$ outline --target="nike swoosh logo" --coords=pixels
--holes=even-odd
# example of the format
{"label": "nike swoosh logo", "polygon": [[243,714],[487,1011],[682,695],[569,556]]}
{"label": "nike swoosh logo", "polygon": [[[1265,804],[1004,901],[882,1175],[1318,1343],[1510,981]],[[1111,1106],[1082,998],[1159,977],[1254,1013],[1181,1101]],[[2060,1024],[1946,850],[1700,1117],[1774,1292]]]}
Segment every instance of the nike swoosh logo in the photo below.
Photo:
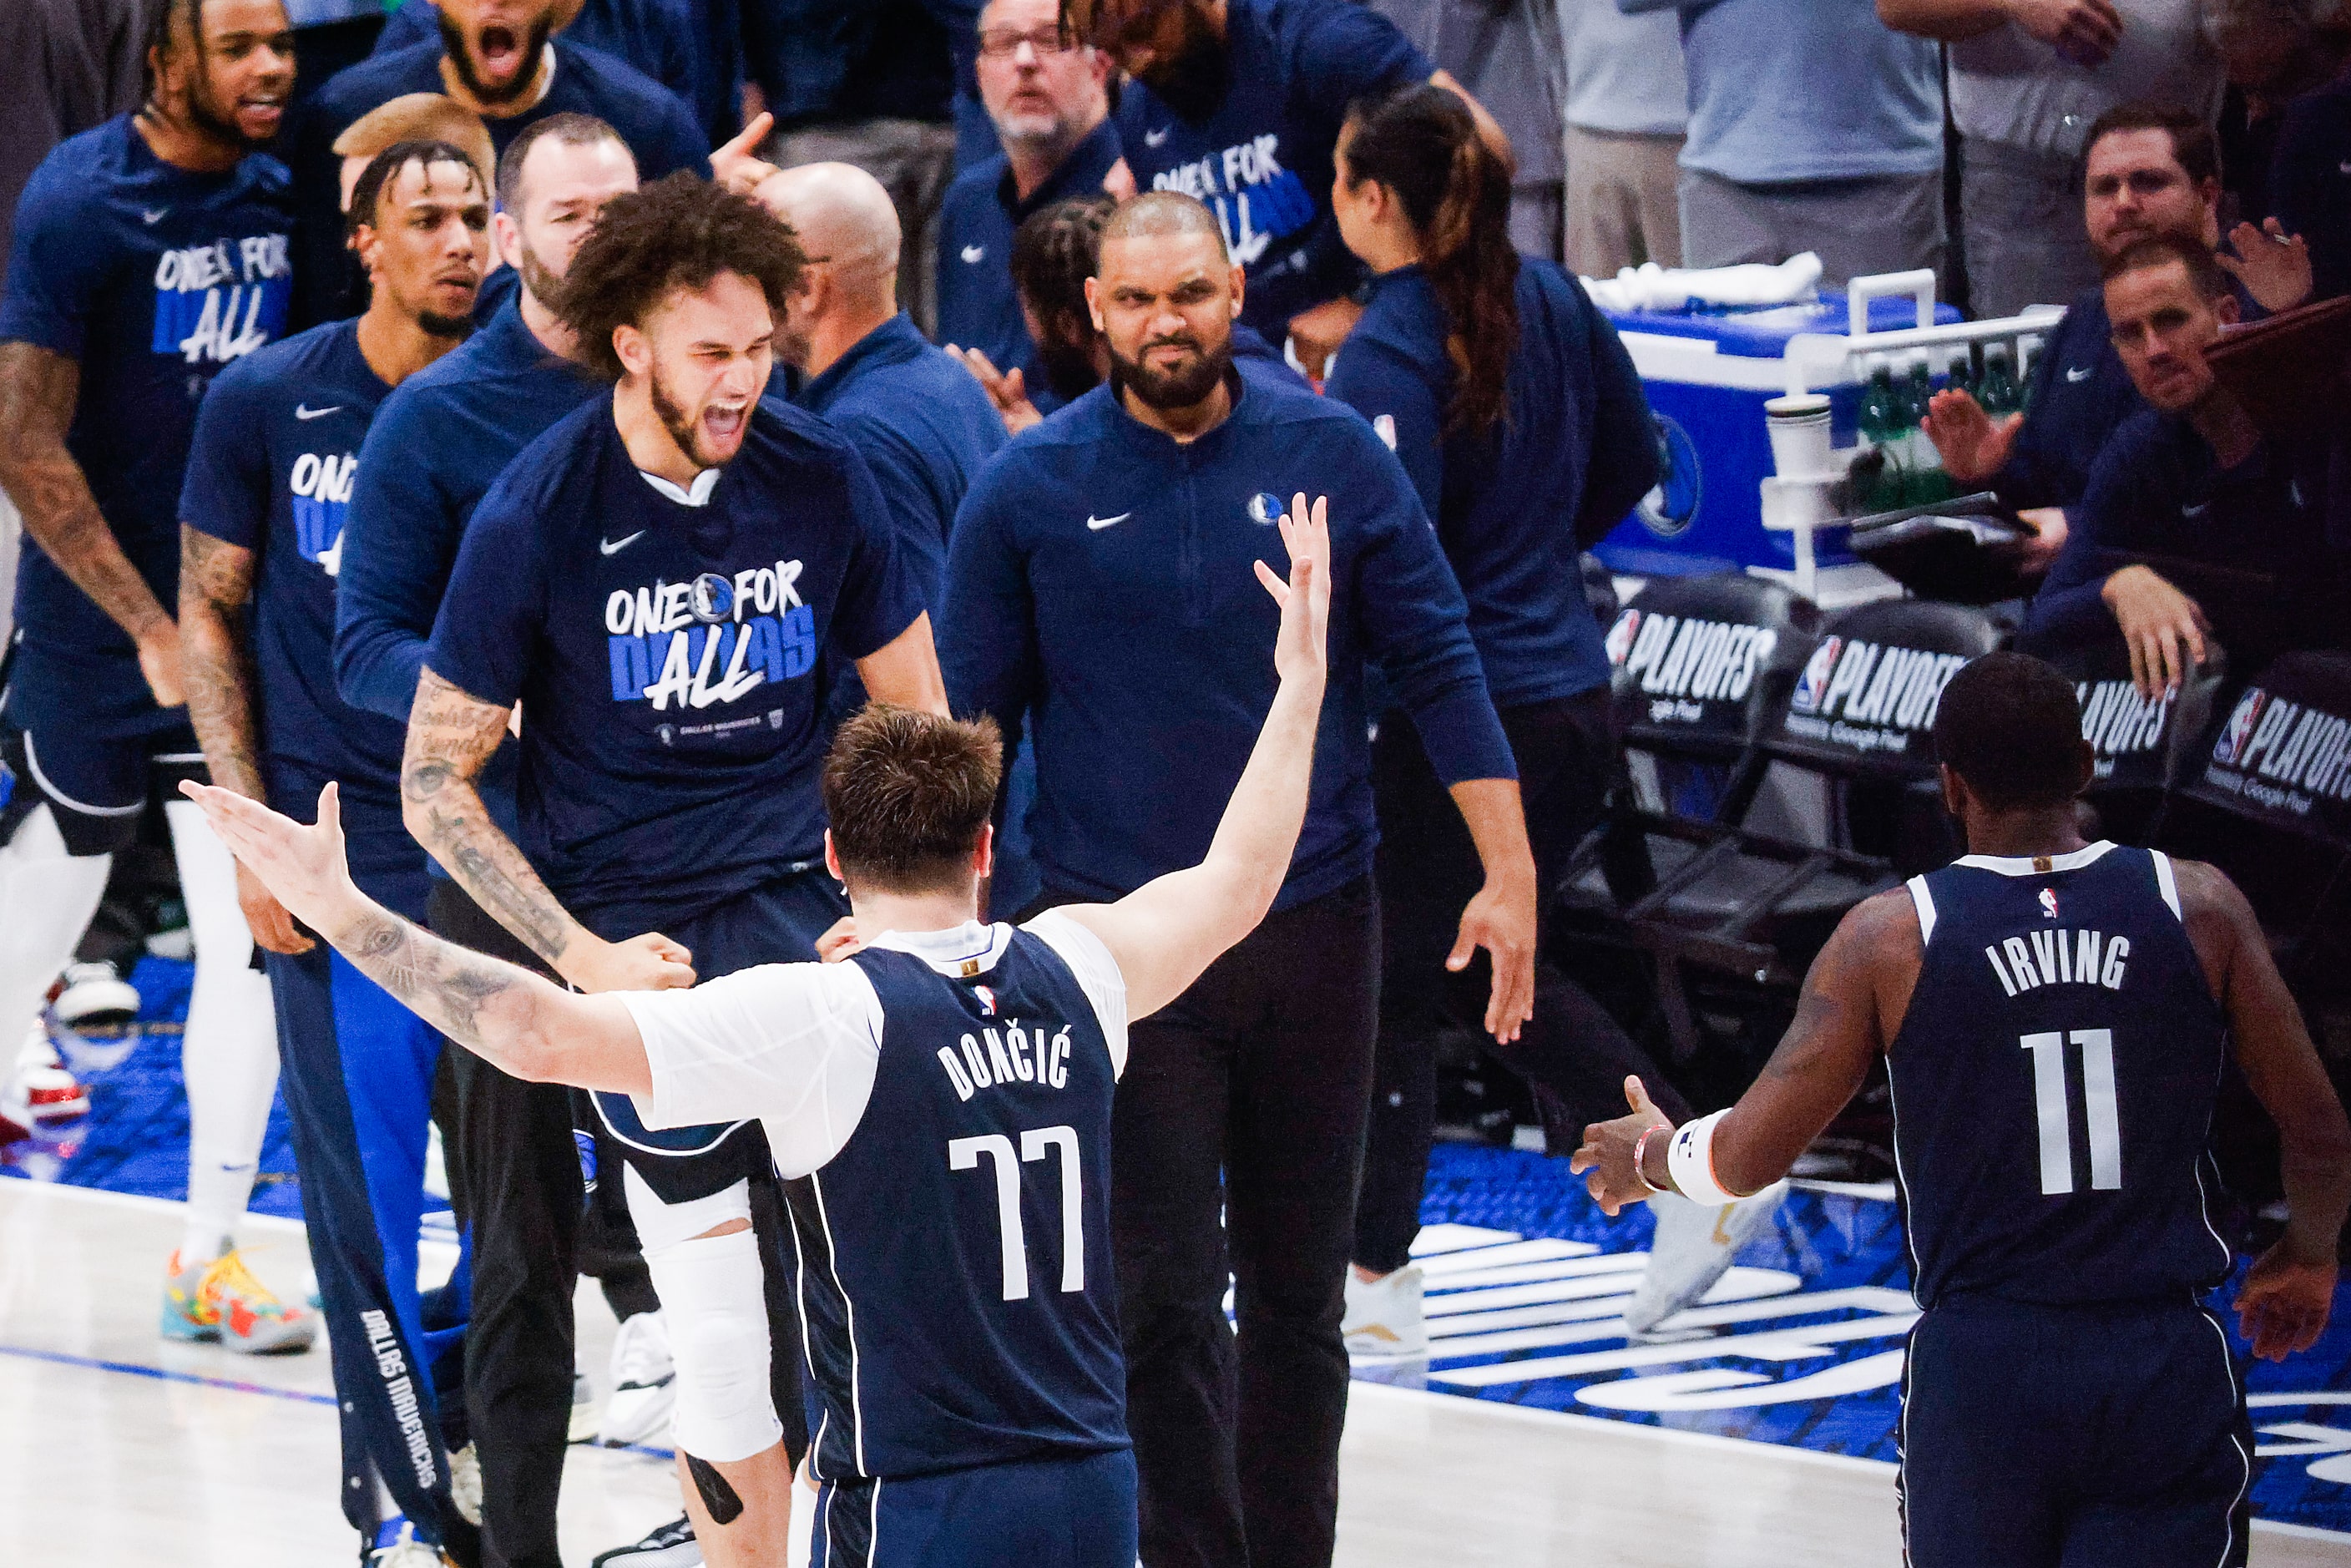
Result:
{"label": "nike swoosh logo", "polygon": [[2092,372],[2091,367],[2070,367],[2064,371],[2066,381],[2070,383],[2078,383],[2088,379]]}
{"label": "nike swoosh logo", "polygon": [[1132,515],[1132,511],[1107,517],[1096,517],[1089,514],[1086,526],[1092,530],[1099,530],[1109,528],[1128,519]]}
{"label": "nike swoosh logo", "polygon": [[2208,514],[2210,503],[2184,506],[2180,508],[2183,519],[2199,521]]}
{"label": "nike swoosh logo", "polygon": [[984,258],[986,252],[985,247],[980,246],[967,246],[960,250],[961,259],[967,264],[977,264]]}
{"label": "nike swoosh logo", "polygon": [[600,540],[600,547],[601,554],[608,557],[616,553],[631,545],[643,536],[646,530],[641,529],[618,540]]}
{"label": "nike swoosh logo", "polygon": [[151,226],[168,215],[170,209],[166,208],[150,210],[142,209],[141,213],[142,222]]}
{"label": "nike swoosh logo", "polygon": [[318,418],[339,411],[344,405],[330,405],[317,409],[310,409],[305,404],[298,402],[294,413],[298,420],[307,421]]}
{"label": "nike swoosh logo", "polygon": [[1146,131],[1144,137],[1144,145],[1149,148],[1157,148],[1165,142],[1172,132],[1172,127],[1154,131]]}

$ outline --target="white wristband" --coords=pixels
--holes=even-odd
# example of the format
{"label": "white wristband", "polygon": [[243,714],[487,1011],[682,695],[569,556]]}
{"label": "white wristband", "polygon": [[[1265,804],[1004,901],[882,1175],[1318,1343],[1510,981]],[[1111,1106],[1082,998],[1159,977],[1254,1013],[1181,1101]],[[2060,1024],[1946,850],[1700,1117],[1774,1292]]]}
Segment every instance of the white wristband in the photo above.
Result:
{"label": "white wristband", "polygon": [[1726,1109],[1687,1123],[1676,1131],[1668,1146],[1668,1172],[1675,1188],[1685,1197],[1704,1207],[1723,1206],[1737,1201],[1739,1197],[1721,1186],[1715,1176],[1710,1145],[1717,1126],[1729,1113]]}

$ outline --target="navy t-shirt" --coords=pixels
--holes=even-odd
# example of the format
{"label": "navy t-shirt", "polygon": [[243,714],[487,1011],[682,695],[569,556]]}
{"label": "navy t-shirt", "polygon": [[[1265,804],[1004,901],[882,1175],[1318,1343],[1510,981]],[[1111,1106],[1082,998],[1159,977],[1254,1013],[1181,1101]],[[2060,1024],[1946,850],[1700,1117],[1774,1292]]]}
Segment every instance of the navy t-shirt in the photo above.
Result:
{"label": "navy t-shirt", "polygon": [[1447,434],[1445,427],[1458,377],[1445,349],[1449,318],[1426,274],[1416,265],[1384,274],[1374,282],[1364,316],[1343,345],[1326,391],[1363,413],[1395,451],[1430,517],[1467,597],[1469,626],[1498,708],[1560,699],[1599,686],[1610,677],[1601,632],[1585,599],[1575,533],[1590,466],[1616,456],[1594,446],[1604,402],[1646,409],[1637,373],[1614,331],[1572,277],[1550,261],[1521,257],[1515,291],[1521,332],[1508,370],[1508,416],[1499,427]]}
{"label": "navy t-shirt", "polygon": [[302,821],[311,821],[319,791],[328,780],[339,781],[353,871],[364,881],[396,878],[420,910],[425,856],[402,826],[398,783],[405,730],[398,721],[349,706],[336,690],[332,661],[337,582],[359,451],[374,414],[390,390],[366,363],[353,320],[322,326],[261,350],[222,373],[202,404],[180,506],[184,524],[256,556],[246,636],[256,678],[255,706],[269,804]]}
{"label": "navy t-shirt", "polygon": [[880,650],[925,613],[921,584],[900,551],[872,475],[843,436],[810,414],[770,399],[758,404],[742,447],[695,507],[658,492],[630,460],[606,399],[578,409],[523,451],[484,499],[465,534],[425,659],[433,671],[482,702],[522,705],[521,849],[577,919],[612,940],[692,915],[821,855],[822,690],[813,674],[827,645],[852,662]]}
{"label": "navy t-shirt", "polygon": [[[199,402],[214,374],[284,334],[291,277],[289,177],[277,160],[255,153],[226,173],[193,173],[156,158],[126,114],[57,145],[40,164],[18,204],[5,298],[0,299],[0,341],[23,341],[78,362],[80,390],[66,444],[87,477],[101,514],[129,559],[167,609],[176,604],[179,556],[177,503]],[[134,727],[161,717],[139,673],[132,641],[26,537],[21,549],[15,615],[23,648],[12,675],[12,709],[73,713],[81,723]]]}
{"label": "navy t-shirt", "polygon": [[904,313],[870,333],[792,397],[797,405],[826,419],[844,434],[871,467],[929,601],[935,602],[943,583],[946,545],[956,511],[977,473],[1008,438],[993,402],[965,366],[926,340]]}
{"label": "navy t-shirt", "polygon": [[1234,374],[1232,415],[1188,444],[1141,423],[1101,387],[1016,439],[983,473],[958,517],[951,549],[941,659],[956,712],[988,711],[1012,734],[1025,716],[1033,726],[1040,796],[1029,821],[1047,887],[1086,897],[1114,898],[1202,858],[1255,742],[1278,685],[1272,654],[1280,611],[1253,573],[1258,560],[1286,573],[1289,559],[1275,525],[1295,492],[1328,496],[1332,559],[1328,684],[1306,821],[1277,907],[1290,907],[1369,873],[1375,840],[1363,663],[1375,657],[1445,781],[1517,776],[1468,627],[1461,592],[1406,475],[1367,424],[1347,407],[1267,377]]}
{"label": "navy t-shirt", "polygon": [[982,350],[1000,371],[1020,368],[1033,395],[1043,387],[1034,343],[1028,330],[1008,266],[1015,233],[1027,217],[1062,200],[1101,194],[1103,181],[1123,155],[1115,122],[1107,119],[1076,146],[1051,176],[1026,200],[1018,199],[1008,161],[1000,153],[964,172],[949,187],[940,206],[937,275],[939,342]]}
{"label": "navy t-shirt", "polygon": [[1430,79],[1437,68],[1392,22],[1359,0],[1228,0],[1228,87],[1218,107],[1199,121],[1186,120],[1139,80],[1123,89],[1117,117],[1120,140],[1138,190],[1175,189],[1200,199],[1217,214],[1235,257],[1248,271],[1244,319],[1278,344],[1287,336],[1287,322],[1301,311],[1350,291],[1360,270],[1341,242],[1330,209],[1335,145],[1349,105],[1358,99]]}
{"label": "navy t-shirt", "polygon": [[[330,151],[335,139],[361,116],[397,97],[414,92],[445,93],[438,39],[363,59],[331,77],[298,110],[291,131],[289,158],[301,194],[299,253],[302,264],[296,318],[306,324],[357,312],[365,304],[356,267],[349,257],[340,204],[339,158]],[[498,155],[530,124],[561,111],[588,114],[611,125],[634,155],[641,182],[648,183],[682,168],[707,174],[709,144],[688,103],[630,63],[559,37],[552,45],[557,62],[546,94],[535,106],[516,115],[484,120]]]}

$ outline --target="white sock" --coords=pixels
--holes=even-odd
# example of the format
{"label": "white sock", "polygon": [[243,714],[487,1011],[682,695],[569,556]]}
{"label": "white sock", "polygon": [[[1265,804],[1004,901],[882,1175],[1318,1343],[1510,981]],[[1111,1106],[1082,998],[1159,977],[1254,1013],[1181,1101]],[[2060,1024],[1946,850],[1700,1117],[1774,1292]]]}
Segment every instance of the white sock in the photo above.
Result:
{"label": "white sock", "polygon": [[196,954],[196,972],[183,1040],[183,1069],[190,1113],[190,1180],[182,1262],[216,1256],[230,1243],[254,1183],[279,1069],[274,1016],[266,977],[250,967],[253,942],[236,897],[234,860],[191,801],[166,802],[166,811]]}
{"label": "white sock", "polygon": [[48,804],[35,806],[0,852],[0,1040],[12,1051],[39,1013],[47,991],[70,959],[101,900],[110,864],[110,855],[69,856]]}

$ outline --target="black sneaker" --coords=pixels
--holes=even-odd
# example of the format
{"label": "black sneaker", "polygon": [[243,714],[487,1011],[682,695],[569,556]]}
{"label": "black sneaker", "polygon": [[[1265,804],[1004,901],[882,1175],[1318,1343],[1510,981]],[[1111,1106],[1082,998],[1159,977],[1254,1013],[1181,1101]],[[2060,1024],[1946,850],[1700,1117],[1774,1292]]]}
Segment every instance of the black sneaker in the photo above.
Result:
{"label": "black sneaker", "polygon": [[611,1550],[592,1559],[592,1568],[700,1568],[705,1561],[688,1518],[683,1516],[656,1529],[637,1542]]}

